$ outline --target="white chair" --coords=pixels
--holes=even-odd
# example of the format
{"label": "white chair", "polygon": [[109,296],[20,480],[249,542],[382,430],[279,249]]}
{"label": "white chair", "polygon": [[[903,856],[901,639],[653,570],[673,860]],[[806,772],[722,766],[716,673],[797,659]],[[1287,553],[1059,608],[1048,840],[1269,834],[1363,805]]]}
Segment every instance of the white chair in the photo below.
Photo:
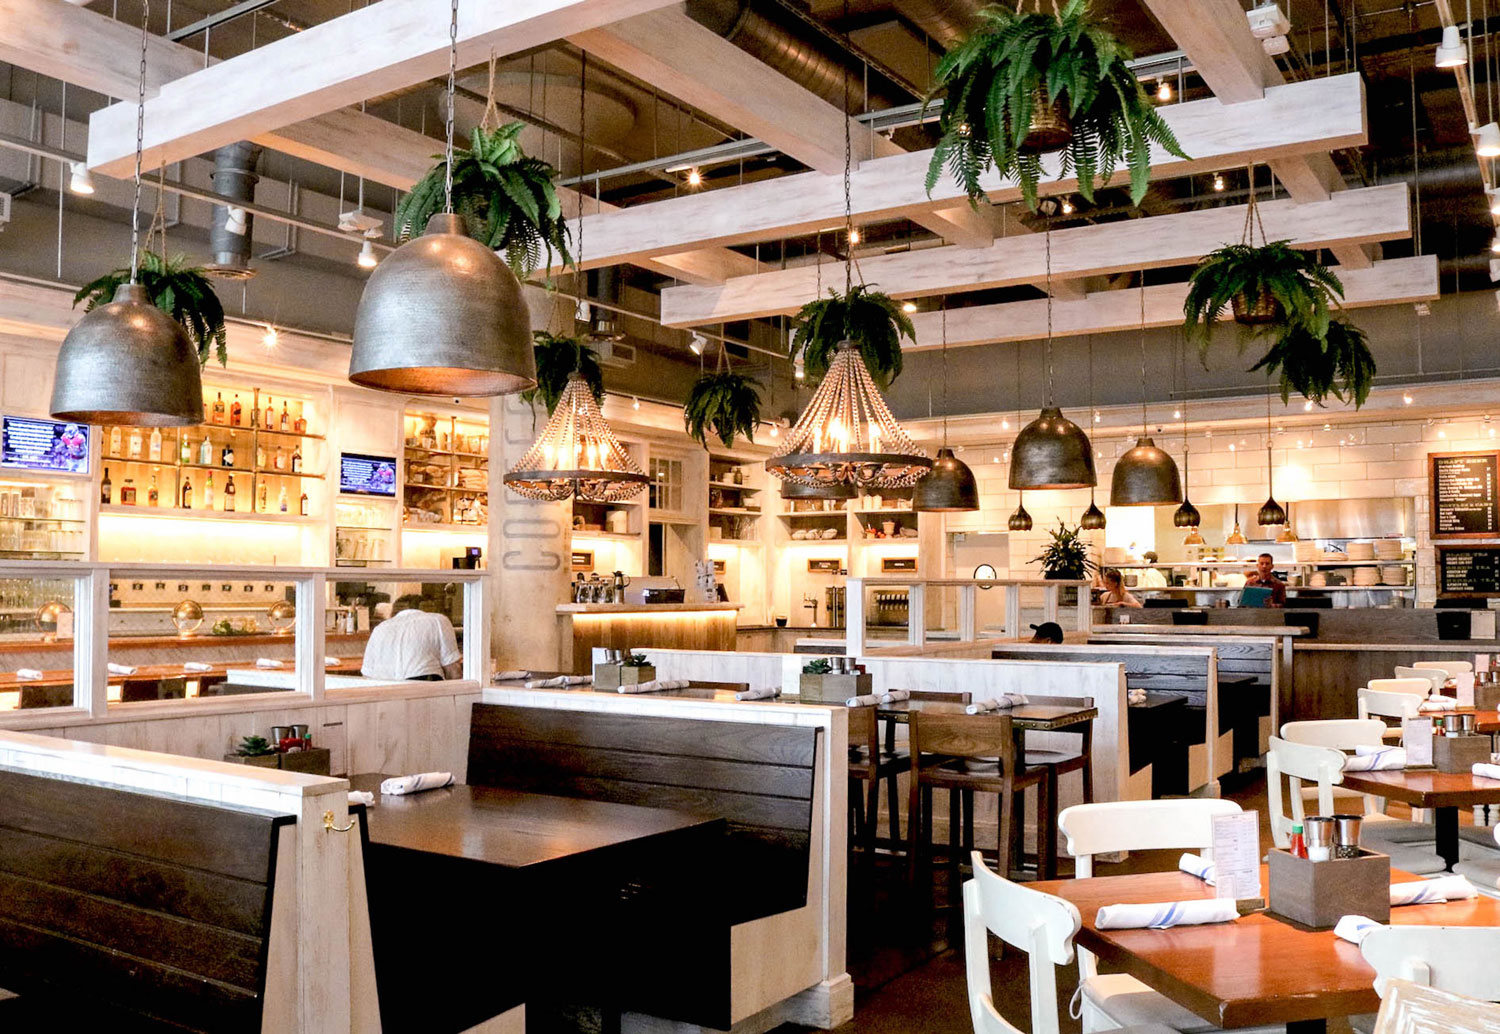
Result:
{"label": "white chair", "polygon": [[[1199,798],[1082,804],[1067,808],[1059,815],[1059,827],[1067,839],[1067,850],[1075,860],[1077,878],[1092,877],[1094,856],[1116,852],[1155,850],[1195,850],[1207,856],[1211,854],[1213,818],[1242,811],[1234,801]],[[1220,1029],[1126,974],[1099,974],[1094,955],[1081,947],[1077,952],[1079,963],[1082,1030],[1090,1034],[1133,1024],[1161,1024],[1184,1034],[1197,1034]],[[1266,1034],[1283,1031],[1280,1025],[1249,1029]]]}
{"label": "white chair", "polygon": [[1372,680],[1370,688],[1384,688],[1375,686],[1374,682],[1391,681],[1425,680],[1428,684],[1428,690],[1423,692],[1439,692],[1449,676],[1447,672],[1440,668],[1425,666],[1398,666],[1394,668],[1395,680]]}
{"label": "white chair", "polygon": [[1472,662],[1463,660],[1450,660],[1434,661],[1423,660],[1414,662],[1414,667],[1426,669],[1435,669],[1443,671],[1450,677],[1472,672],[1474,667]]}
{"label": "white chair", "polygon": [[[1281,737],[1289,742],[1324,746],[1351,753],[1361,746],[1381,747],[1385,745],[1382,738],[1386,726],[1374,718],[1318,720],[1285,723],[1281,730]],[[1340,784],[1333,788],[1335,807],[1359,797],[1365,821],[1362,827],[1362,838],[1377,842],[1368,845],[1385,853],[1391,853],[1383,844],[1435,843],[1435,830],[1429,823],[1411,822],[1385,815],[1385,798],[1344,789]],[[1304,802],[1316,796],[1318,788],[1305,786],[1301,790]]]}
{"label": "white chair", "polygon": [[[1494,897],[1500,897],[1500,855],[1481,858],[1469,857],[1461,860],[1454,865],[1454,871],[1467,877],[1481,892]],[[1498,845],[1500,845],[1500,824],[1490,830]],[[1460,841],[1461,850],[1468,845]]]}
{"label": "white chair", "polygon": [[[1074,954],[1074,938],[1081,925],[1080,913],[1071,902],[1016,884],[989,869],[978,852],[972,853],[973,877],[963,885],[964,929],[968,997],[975,1034],[1023,1034],[1022,1030],[1005,1019],[996,1009],[992,993],[987,932],[993,932],[1001,941],[1028,953],[1032,1034],[1059,1034],[1060,1024],[1055,967],[1070,963]],[[1151,1025],[1126,1027],[1120,1034],[1175,1034],[1169,1027]]]}
{"label": "white chair", "polygon": [[1500,927],[1457,927],[1402,925],[1388,925],[1369,930],[1360,945],[1361,954],[1376,971],[1375,990],[1384,998],[1389,980],[1401,979],[1486,1002],[1500,1002],[1500,971],[1494,961],[1500,953]]}
{"label": "white chair", "polygon": [[1374,1029],[1374,1034],[1431,1034],[1436,1031],[1464,1031],[1468,1034],[1500,1034],[1500,1006],[1393,978],[1388,985]]}

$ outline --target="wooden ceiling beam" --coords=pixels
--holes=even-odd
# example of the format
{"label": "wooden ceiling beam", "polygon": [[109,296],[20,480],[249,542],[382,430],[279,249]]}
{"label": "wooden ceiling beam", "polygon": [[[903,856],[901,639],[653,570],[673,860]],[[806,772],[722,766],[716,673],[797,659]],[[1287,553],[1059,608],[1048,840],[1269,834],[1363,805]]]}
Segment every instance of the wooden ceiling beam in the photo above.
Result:
{"label": "wooden ceiling beam", "polygon": [[[1052,231],[1049,238],[1053,279],[1076,279],[1114,272],[1192,264],[1216,247],[1240,239],[1246,208],[1236,205]],[[1012,286],[1037,281],[1046,275],[1045,240],[1040,234],[999,239],[989,249],[963,249],[951,246],[874,256],[860,260],[861,278],[897,298],[912,298]],[[1289,239],[1300,249],[1405,238],[1411,232],[1407,185],[1394,184],[1338,193],[1328,201],[1304,204],[1282,199],[1258,206],[1269,239]],[[815,294],[815,268],[803,266],[732,279],[719,287],[673,287],[662,292],[663,325],[684,327],[794,312]]]}

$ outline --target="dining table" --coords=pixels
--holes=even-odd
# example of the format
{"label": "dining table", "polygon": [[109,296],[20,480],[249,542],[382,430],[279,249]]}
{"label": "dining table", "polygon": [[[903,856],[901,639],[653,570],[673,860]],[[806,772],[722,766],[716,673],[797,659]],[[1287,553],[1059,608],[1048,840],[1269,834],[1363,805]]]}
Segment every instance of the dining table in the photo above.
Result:
{"label": "dining table", "polygon": [[[1105,970],[1128,973],[1207,1022],[1228,1029],[1285,1023],[1287,1034],[1325,1034],[1330,1020],[1377,1012],[1381,1002],[1374,989],[1375,973],[1355,944],[1336,937],[1332,931],[1309,928],[1266,910],[1253,911],[1231,922],[1159,929],[1098,929],[1094,922],[1103,905],[1156,903],[1215,897],[1215,889],[1187,872],[1164,872],[1045,881],[1027,885],[1032,889],[1066,899],[1078,908],[1082,922],[1075,943],[1097,955]],[[1500,900],[1480,894],[1469,899],[1391,908],[1390,922],[1397,925],[1500,926]],[[1421,879],[1408,873],[1392,869],[1392,883]],[[1261,866],[1261,886],[1269,886],[1266,866]]]}
{"label": "dining table", "polygon": [[1450,871],[1459,860],[1459,809],[1483,805],[1500,804],[1500,780],[1475,775],[1469,772],[1447,773],[1428,768],[1409,768],[1383,771],[1343,772],[1343,786],[1354,791],[1403,802],[1414,808],[1431,808],[1434,812],[1435,849]]}

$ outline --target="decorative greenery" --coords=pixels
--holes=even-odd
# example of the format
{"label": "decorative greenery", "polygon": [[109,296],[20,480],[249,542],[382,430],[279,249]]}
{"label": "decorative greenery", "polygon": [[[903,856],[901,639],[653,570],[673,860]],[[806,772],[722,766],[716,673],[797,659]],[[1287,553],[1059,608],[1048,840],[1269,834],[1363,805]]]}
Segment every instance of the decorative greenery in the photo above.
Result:
{"label": "decorative greenery", "polygon": [[713,431],[726,448],[732,446],[737,435],[742,436],[753,443],[755,430],[760,421],[760,399],[757,382],[742,375],[727,371],[703,374],[693,384],[684,406],[684,422],[688,435],[708,448],[708,431]]}
{"label": "decorative greenery", "polygon": [[1265,369],[1271,375],[1280,370],[1281,395],[1285,403],[1294,391],[1321,406],[1329,393],[1343,402],[1353,401],[1356,408],[1362,406],[1371,388],[1376,368],[1365,334],[1351,323],[1335,318],[1328,325],[1326,336],[1320,339],[1301,326],[1288,326],[1252,370]]}
{"label": "decorative greenery", "polygon": [[1225,246],[1205,256],[1191,274],[1189,290],[1184,303],[1184,330],[1205,352],[1210,342],[1211,328],[1238,295],[1253,300],[1263,291],[1267,291],[1281,309],[1281,325],[1299,326],[1320,340],[1328,331],[1331,309],[1343,296],[1343,287],[1337,275],[1317,261],[1316,255],[1290,247],[1290,240],[1277,240],[1258,247],[1247,243]]}
{"label": "decorative greenery", "polygon": [[554,335],[546,331],[538,330],[533,332],[537,386],[520,393],[520,399],[529,406],[539,397],[543,400],[550,416],[554,411],[570,375],[575,372],[581,374],[598,404],[602,405],[605,393],[602,373],[595,350],[574,337]]}
{"label": "decorative greenery", "polygon": [[864,284],[857,284],[845,295],[834,289],[829,289],[829,297],[816,299],[804,305],[797,315],[798,325],[793,338],[793,352],[803,349],[806,374],[816,382],[826,373],[838,344],[846,339],[855,341],[873,378],[883,390],[902,372],[903,359],[900,341],[902,336],[915,343],[915,332],[911,319],[891,297]]}
{"label": "decorative greenery", "polygon": [[252,757],[266,756],[277,753],[265,737],[252,735],[243,737],[236,751],[237,756]]}
{"label": "decorative greenery", "polygon": [[[182,255],[167,259],[153,252],[142,251],[138,279],[155,305],[182,325],[196,346],[201,364],[206,364],[212,355],[223,366],[227,366],[227,335],[224,310],[203,268],[189,266]],[[86,312],[111,302],[118,287],[131,281],[129,268],[120,268],[112,271],[83,286],[74,297],[73,305],[87,299]]]}
{"label": "decorative greenery", "polygon": [[1151,143],[1178,157],[1187,157],[1127,64],[1132,52],[1090,16],[1090,0],[1067,0],[1060,10],[1028,12],[994,5],[980,12],[981,28],[944,57],[934,72],[933,92],[947,90],[938,125],[941,135],[928,168],[927,185],[929,195],[945,166],[975,203],[986,195],[979,178],[993,166],[1002,177],[1017,180],[1027,205],[1035,210],[1042,165],[1040,154],[1024,147],[1038,100],[1065,111],[1072,124],[1072,137],[1060,152],[1061,176],[1075,175],[1080,195],[1092,202],[1096,183],[1107,183],[1122,160],[1129,166],[1132,203],[1139,204],[1148,186]]}
{"label": "decorative greenery", "polygon": [[[518,120],[491,132],[477,126],[471,135],[469,149],[454,149],[452,196],[454,211],[462,216],[470,235],[488,247],[502,251],[517,277],[526,277],[542,266],[543,254],[549,267],[555,252],[566,265],[574,261],[568,249],[570,236],[554,186],[557,171],[546,161],[525,155],[518,138],[525,125]],[[400,200],[395,215],[395,229],[399,241],[422,234],[431,216],[444,210],[446,161],[442,155],[435,155],[439,162]]]}
{"label": "decorative greenery", "polygon": [[1090,559],[1087,544],[1082,540],[1080,527],[1069,528],[1059,517],[1059,528],[1049,532],[1051,541],[1038,556],[1027,563],[1041,563],[1045,577],[1056,579],[1082,579],[1095,570],[1097,565]]}
{"label": "decorative greenery", "polygon": [[802,674],[817,675],[830,674],[832,670],[831,662],[825,658],[820,658],[805,664],[802,669]]}
{"label": "decorative greenery", "polygon": [[621,663],[623,667],[639,668],[651,666],[646,654],[642,653],[633,652],[626,654]]}

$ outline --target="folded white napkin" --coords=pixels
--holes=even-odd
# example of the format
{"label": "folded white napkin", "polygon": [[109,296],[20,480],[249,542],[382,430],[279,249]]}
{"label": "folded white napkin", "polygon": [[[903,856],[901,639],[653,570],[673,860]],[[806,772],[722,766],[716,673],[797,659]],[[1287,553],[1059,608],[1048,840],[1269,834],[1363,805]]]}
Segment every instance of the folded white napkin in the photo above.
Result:
{"label": "folded white napkin", "polygon": [[1363,745],[1356,747],[1356,755],[1346,759],[1345,771],[1382,771],[1403,769],[1407,761],[1406,749],[1399,747],[1377,747]]}
{"label": "folded white napkin", "polygon": [[1451,710],[1457,708],[1457,700],[1453,697],[1434,695],[1426,698],[1419,707],[1419,711]]}
{"label": "folded white napkin", "polygon": [[780,694],[779,687],[770,686],[759,689],[752,689],[736,692],[735,697],[736,701],[772,699]]}
{"label": "folded white napkin", "polygon": [[330,656],[325,656],[324,661],[325,668],[330,668],[337,667],[342,663],[339,658]]}
{"label": "folded white napkin", "polygon": [[212,670],[213,666],[209,663],[190,661],[183,663],[182,667],[185,672],[207,672]]}
{"label": "folded white napkin", "polygon": [[267,658],[258,658],[255,663],[255,666],[260,669],[271,670],[283,668],[283,663],[278,660]]}
{"label": "folded white napkin", "polygon": [[1099,929],[1135,929],[1140,928],[1163,929],[1179,925],[1198,925],[1234,921],[1238,915],[1234,899],[1220,899],[1197,899],[1188,901],[1113,905],[1101,907],[1096,915],[1095,926]]}
{"label": "folded white napkin", "polygon": [[1368,931],[1384,925],[1374,920],[1360,915],[1346,915],[1339,920],[1334,929],[1334,934],[1341,939],[1357,945],[1361,943]]}
{"label": "folded white napkin", "polygon": [[1458,873],[1431,879],[1392,884],[1390,888],[1390,903],[1392,907],[1416,904],[1438,903],[1475,897],[1478,892],[1465,876]]}
{"label": "folded white napkin", "polygon": [[348,802],[350,805],[361,804],[367,806],[373,806],[374,802],[374,794],[366,791],[348,791]]}
{"label": "folded white napkin", "polygon": [[136,674],[138,667],[112,662],[107,662],[107,670],[110,674],[126,676]]}
{"label": "folded white napkin", "polygon": [[1500,779],[1500,764],[1484,763],[1474,763],[1471,770],[1473,775],[1491,779]]}
{"label": "folded white napkin", "polygon": [[382,795],[400,796],[422,791],[446,787],[453,783],[452,772],[430,772],[391,778],[383,781],[380,787]]}
{"label": "folded white napkin", "polygon": [[893,690],[879,696],[879,703],[883,705],[911,700],[911,692],[906,690]]}
{"label": "folded white napkin", "polygon": [[1211,862],[1196,854],[1184,853],[1179,860],[1178,866],[1180,870],[1196,876],[1210,886],[1215,885],[1216,875],[1216,866]]}
{"label": "folded white napkin", "polygon": [[618,692],[628,694],[650,693],[675,689],[686,688],[689,684],[689,680],[663,680],[659,679],[633,685],[623,685],[618,688]]}
{"label": "folded white napkin", "polygon": [[44,674],[41,670],[26,668],[21,668],[16,670],[15,674],[18,679],[23,680],[37,680],[43,678]]}
{"label": "folded white napkin", "polygon": [[519,681],[529,679],[531,675],[530,670],[504,670],[496,673],[493,677],[494,681],[498,682],[503,681]]}
{"label": "folded white napkin", "polygon": [[979,714],[991,711],[1008,710],[1028,703],[1028,699],[1024,694],[1014,693],[1005,693],[999,698],[977,701],[966,706],[965,711],[969,714]]}
{"label": "folded white napkin", "polygon": [[881,701],[880,695],[874,693],[848,697],[845,702],[846,707],[854,707],[877,706]]}
{"label": "folded white napkin", "polygon": [[1148,699],[1147,691],[1143,689],[1135,688],[1127,690],[1127,705],[1137,705],[1146,703]]}
{"label": "folded white napkin", "polygon": [[565,688],[570,686],[592,684],[592,676],[564,675],[546,679],[525,681],[525,688]]}

